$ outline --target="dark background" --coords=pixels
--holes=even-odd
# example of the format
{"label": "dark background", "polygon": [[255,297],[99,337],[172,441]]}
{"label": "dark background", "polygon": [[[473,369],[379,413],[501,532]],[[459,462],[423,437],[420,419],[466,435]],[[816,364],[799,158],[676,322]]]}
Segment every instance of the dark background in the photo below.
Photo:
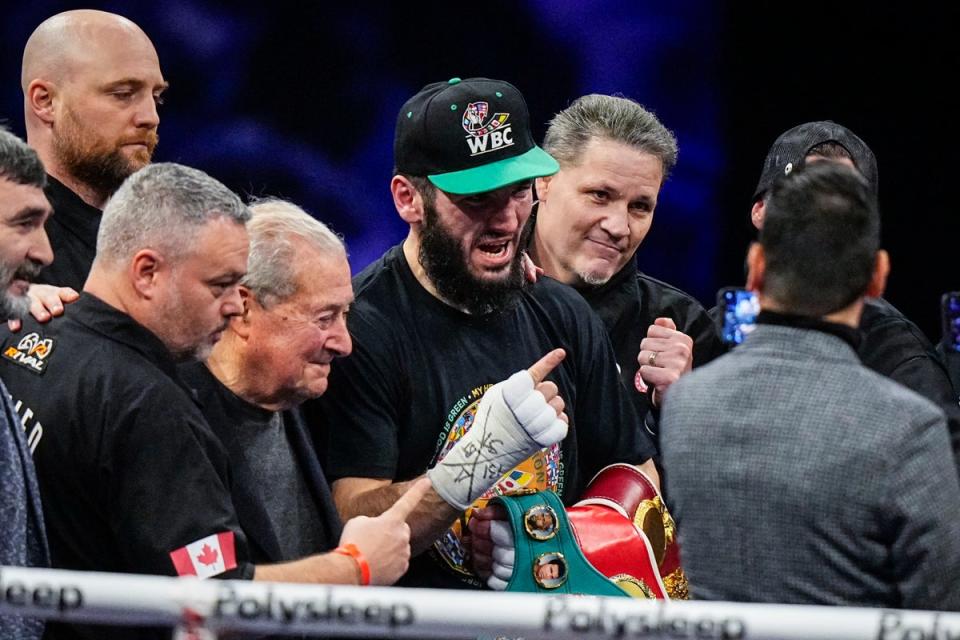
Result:
{"label": "dark background", "polygon": [[766,149],[781,131],[806,120],[833,119],[853,129],[878,156],[885,243],[894,265],[886,297],[917,322],[932,339],[939,339],[939,294],[960,287],[955,265],[958,224],[955,198],[958,137],[956,87],[958,80],[958,9],[913,3],[858,3],[636,2],[606,0],[461,3],[365,2],[327,4],[281,0],[220,4],[207,0],[89,3],[0,0],[0,117],[23,135],[19,69],[22,47],[33,28],[48,16],[68,8],[91,7],[122,13],[141,25],[157,47],[163,72],[172,85],[162,110],[157,161],[179,161],[205,170],[243,194],[287,196],[346,236],[354,269],[363,267],[406,234],[389,198],[393,122],[401,103],[428,82],[455,77],[485,76],[510,80],[526,95],[538,137],[551,115],[585,92],[621,93],[642,102],[676,133],[680,146],[680,163],[662,192],[653,229],[638,253],[641,269],[688,291],[710,307],[718,287],[743,283],[743,257],[753,232],[747,221],[751,197]]}

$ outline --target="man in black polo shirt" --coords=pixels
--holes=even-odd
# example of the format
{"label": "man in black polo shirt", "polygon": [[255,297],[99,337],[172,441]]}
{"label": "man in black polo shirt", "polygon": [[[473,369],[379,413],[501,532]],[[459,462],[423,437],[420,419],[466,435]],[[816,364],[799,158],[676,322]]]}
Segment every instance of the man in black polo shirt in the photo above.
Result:
{"label": "man in black polo shirt", "polygon": [[[52,566],[60,568],[176,575],[188,566],[196,574],[251,578],[254,571],[226,489],[227,461],[186,388],[176,376],[175,360],[208,353],[227,319],[241,310],[236,284],[245,271],[247,236],[244,225],[249,213],[237,197],[203,173],[175,165],[155,165],[132,177],[107,208],[100,232],[102,246],[83,294],[66,315],[42,325],[29,318],[20,333],[4,336],[0,368],[26,428],[37,433],[34,455],[49,536]],[[48,637],[111,637],[111,631],[50,625]]]}
{"label": "man in black polo shirt", "polygon": [[[640,465],[656,478],[651,457],[656,451],[618,381],[615,359],[603,326],[577,293],[547,277],[527,285],[520,265],[521,235],[532,206],[532,179],[556,172],[557,163],[533,143],[525,101],[514,86],[496,79],[453,79],[428,85],[406,103],[398,115],[394,152],[396,171],[390,186],[398,214],[411,226],[407,238],[354,278],[356,301],[349,316],[354,352],[334,366],[328,393],[319,401],[325,433],[320,443],[340,515],[377,514],[393,502],[409,481],[427,472],[436,488],[410,517],[414,550],[431,547],[429,554],[414,559],[404,585],[453,587],[480,584],[468,567],[462,536],[476,499],[521,488],[554,490],[572,504],[595,472],[614,461]],[[544,400],[569,415],[570,435],[533,435],[532,431],[552,432],[547,412],[534,419],[525,402],[542,407]],[[492,414],[498,423],[517,421],[532,438],[506,445],[500,431],[491,432]],[[535,362],[534,370],[551,371],[552,388],[514,401],[533,389],[540,376],[516,371]],[[559,347],[567,353],[561,364],[551,350]],[[492,384],[510,376],[503,386]]]}
{"label": "man in black polo shirt", "polygon": [[621,378],[649,430],[656,432],[655,409],[667,388],[692,367],[702,365],[724,351],[710,317],[698,301],[682,291],[637,270],[635,255],[651,226],[661,186],[677,161],[677,145],[674,136],[655,116],[630,98],[593,94],[579,98],[552,119],[544,140],[544,148],[561,163],[558,173],[537,179],[536,190],[539,201],[530,242],[530,256],[548,275],[577,289],[603,321],[614,347]]}
{"label": "man in black polo shirt", "polygon": [[158,105],[167,85],[160,70],[157,54],[147,35],[132,21],[115,14],[90,10],[72,10],[52,16],[38,26],[24,48],[21,80],[28,143],[36,149],[49,175],[47,195],[56,213],[46,226],[55,255],[54,263],[43,270],[37,281],[81,291],[94,259],[101,209],[126,177],[149,162],[157,142]]}
{"label": "man in black polo shirt", "polygon": [[[862,338],[856,351],[865,365],[926,397],[942,408],[947,416],[953,450],[960,466],[960,407],[946,368],[933,346],[919,328],[892,305],[882,298],[866,297],[859,327]],[[824,161],[838,162],[853,167],[865,177],[875,197],[878,193],[878,166],[873,152],[862,140],[846,127],[830,121],[807,122],[789,129],[778,137],[767,154],[760,179],[753,197],[751,221],[758,230],[763,228],[769,191],[775,179],[811,162]]]}
{"label": "man in black polo shirt", "polygon": [[[54,567],[84,570],[289,581],[360,582],[363,559],[340,554],[318,554],[278,565],[255,565],[231,496],[228,454],[196,404],[194,393],[178,376],[177,362],[207,357],[233,317],[244,309],[237,285],[246,272],[249,210],[232,192],[202,172],[175,164],[154,164],[132,175],[110,200],[100,225],[97,256],[82,295],[66,315],[43,324],[28,319],[21,333],[3,335],[0,368],[26,428],[38,432],[34,453]],[[372,570],[372,579],[380,585],[394,581],[407,566],[409,531],[404,524],[406,500],[397,513],[387,513],[382,522],[364,521],[355,539],[340,538],[374,557],[368,534],[377,529],[391,529],[392,550],[400,557],[389,572]],[[48,636],[55,638],[163,637],[159,632],[49,625]]]}

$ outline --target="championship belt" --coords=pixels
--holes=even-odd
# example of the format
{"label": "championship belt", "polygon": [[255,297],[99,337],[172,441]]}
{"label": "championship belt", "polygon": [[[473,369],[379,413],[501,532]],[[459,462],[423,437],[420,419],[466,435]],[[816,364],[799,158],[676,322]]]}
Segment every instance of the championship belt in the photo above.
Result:
{"label": "championship belt", "polygon": [[546,491],[536,493],[501,496],[494,499],[505,507],[513,535],[515,553],[512,572],[506,590],[524,592],[582,594],[628,597],[628,593],[601,573],[584,558],[561,501],[554,492]]}
{"label": "championship belt", "polygon": [[643,472],[631,465],[619,463],[603,468],[589,483],[580,501],[566,511],[584,555],[595,568],[636,597],[667,599],[688,599],[688,584],[680,564],[680,552],[674,523],[655,485]]}

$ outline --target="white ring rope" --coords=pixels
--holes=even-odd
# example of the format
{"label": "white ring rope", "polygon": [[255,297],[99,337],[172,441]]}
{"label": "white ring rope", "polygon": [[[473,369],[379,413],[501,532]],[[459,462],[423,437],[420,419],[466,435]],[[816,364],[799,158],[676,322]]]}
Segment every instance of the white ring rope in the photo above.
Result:
{"label": "white ring rope", "polygon": [[526,638],[656,638],[716,640],[960,640],[960,613],[815,606],[643,600],[475,591],[328,586],[216,580],[0,567],[0,613],[79,622],[176,626],[187,619],[200,617],[211,631],[233,630],[278,634],[319,634],[331,636],[475,638],[479,636],[522,636]]}

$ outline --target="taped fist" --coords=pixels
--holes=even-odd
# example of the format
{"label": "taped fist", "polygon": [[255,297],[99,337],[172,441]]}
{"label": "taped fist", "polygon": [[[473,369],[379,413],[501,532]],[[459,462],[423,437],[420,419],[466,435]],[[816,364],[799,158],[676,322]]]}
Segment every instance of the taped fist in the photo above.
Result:
{"label": "taped fist", "polygon": [[480,401],[473,426],[441,460],[427,474],[437,492],[448,504],[464,511],[506,473],[540,449],[561,441],[567,434],[567,417],[564,412],[564,401],[558,394],[557,385],[544,379],[566,357],[563,349],[556,349],[547,354],[527,370],[522,370],[490,388]]}

